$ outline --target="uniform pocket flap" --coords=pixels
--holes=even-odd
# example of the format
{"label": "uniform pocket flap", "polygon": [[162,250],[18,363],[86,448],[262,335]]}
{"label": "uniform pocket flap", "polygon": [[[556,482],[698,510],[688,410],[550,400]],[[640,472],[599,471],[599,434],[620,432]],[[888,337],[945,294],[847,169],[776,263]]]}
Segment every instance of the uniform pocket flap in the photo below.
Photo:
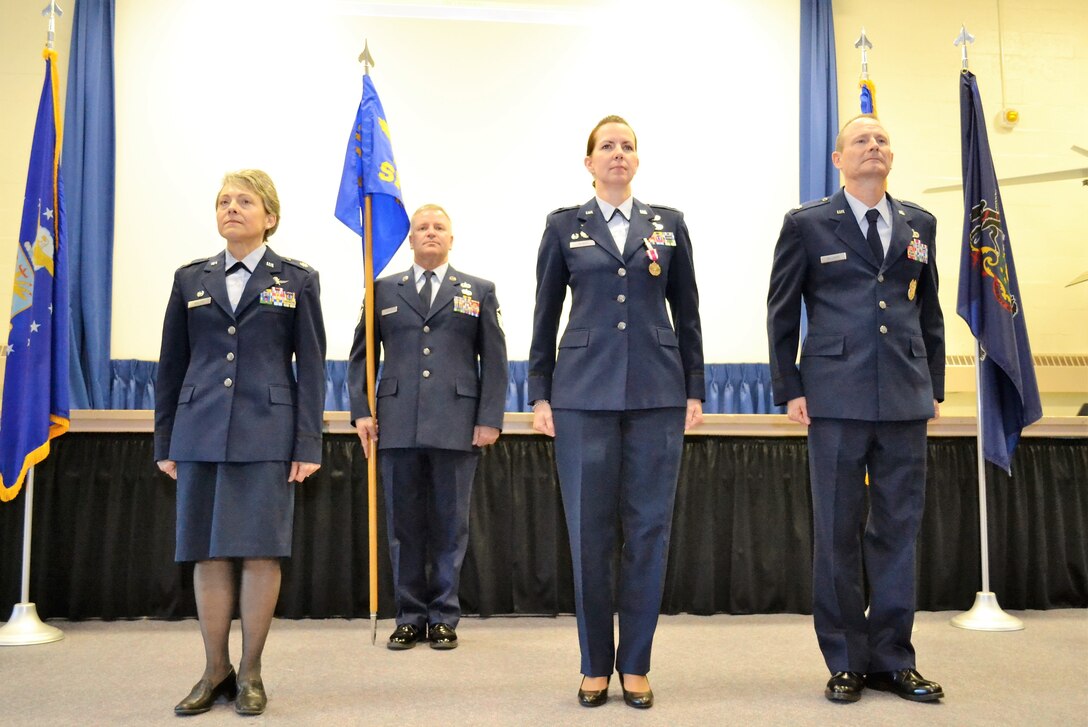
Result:
{"label": "uniform pocket flap", "polygon": [[802,352],[802,356],[833,356],[842,355],[844,351],[845,337],[840,335],[808,335],[805,341]]}
{"label": "uniform pocket flap", "polygon": [[396,394],[398,386],[398,380],[394,377],[382,377],[379,382],[376,394],[377,397],[388,396]]}
{"label": "uniform pocket flap", "polygon": [[585,347],[588,345],[589,329],[575,329],[573,330],[567,330],[560,341],[559,348],[568,348]]}
{"label": "uniform pocket flap", "polygon": [[196,387],[192,385],[185,385],[187,386],[182,386],[179,392],[178,404],[183,404],[191,401]]}
{"label": "uniform pocket flap", "polygon": [[290,386],[283,385],[271,384],[269,387],[270,402],[273,404],[288,405],[295,405],[295,394]]}
{"label": "uniform pocket flap", "polygon": [[456,393],[460,396],[479,398],[479,384],[478,379],[466,377],[458,377],[456,381]]}
{"label": "uniform pocket flap", "polygon": [[672,329],[662,328],[658,328],[657,331],[660,345],[668,347],[678,347],[678,343],[676,333]]}
{"label": "uniform pocket flap", "polygon": [[914,357],[919,357],[923,358],[927,356],[926,348],[923,336],[911,336],[911,352]]}

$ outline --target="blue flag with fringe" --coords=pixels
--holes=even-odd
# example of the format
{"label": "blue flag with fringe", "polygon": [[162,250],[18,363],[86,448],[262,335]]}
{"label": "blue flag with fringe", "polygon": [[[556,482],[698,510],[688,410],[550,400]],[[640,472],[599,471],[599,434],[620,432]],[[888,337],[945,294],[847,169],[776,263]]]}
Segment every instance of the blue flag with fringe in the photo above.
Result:
{"label": "blue flag with fringe", "polygon": [[67,270],[67,251],[63,191],[59,167],[60,136],[57,112],[56,52],[45,50],[46,71],[33,138],[17,249],[9,335],[3,345],[6,361],[0,427],[0,501],[10,501],[18,495],[29,469],[49,456],[50,441],[69,428],[69,308]]}
{"label": "blue flag with fringe", "polygon": [[344,166],[335,208],[335,216],[358,235],[363,236],[362,212],[365,196],[371,196],[372,209],[373,273],[375,279],[393,257],[409,231],[409,220],[402,201],[399,176],[392,149],[389,127],[377,92],[369,75],[363,77],[363,93],[346,151]]}
{"label": "blue flag with fringe", "polygon": [[961,147],[964,194],[964,222],[957,306],[957,312],[967,323],[980,345],[981,413],[981,426],[984,458],[1009,473],[1012,454],[1024,428],[1041,418],[1042,410],[1015,267],[986,130],[986,122],[975,76],[966,70],[961,73]]}

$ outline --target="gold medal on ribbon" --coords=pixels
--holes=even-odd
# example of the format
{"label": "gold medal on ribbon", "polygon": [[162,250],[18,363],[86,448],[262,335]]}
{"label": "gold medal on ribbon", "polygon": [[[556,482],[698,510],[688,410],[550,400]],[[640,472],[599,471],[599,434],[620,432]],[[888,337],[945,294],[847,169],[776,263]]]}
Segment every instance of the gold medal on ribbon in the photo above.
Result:
{"label": "gold medal on ribbon", "polygon": [[917,279],[912,279],[909,285],[907,294],[908,300],[913,301],[915,297],[916,293],[917,285]]}
{"label": "gold medal on ribbon", "polygon": [[651,262],[648,268],[649,272],[652,276],[656,277],[660,275],[662,271],[660,265],[656,262]]}

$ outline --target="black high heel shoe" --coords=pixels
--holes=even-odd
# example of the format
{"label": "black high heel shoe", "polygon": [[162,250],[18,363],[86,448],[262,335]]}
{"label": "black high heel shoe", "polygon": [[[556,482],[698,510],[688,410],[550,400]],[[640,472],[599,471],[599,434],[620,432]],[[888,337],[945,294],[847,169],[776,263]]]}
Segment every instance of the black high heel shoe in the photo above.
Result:
{"label": "black high heel shoe", "polygon": [[240,715],[260,715],[265,711],[267,703],[267,697],[261,677],[243,681],[238,683],[238,694],[235,700],[235,712]]}
{"label": "black high heel shoe", "polygon": [[208,712],[219,696],[226,696],[228,700],[233,700],[237,693],[237,681],[235,672],[232,667],[227,676],[217,685],[213,686],[210,680],[202,679],[196,683],[188,696],[175,706],[174,711],[176,715],[193,715]]}
{"label": "black high heel shoe", "polygon": [[621,686],[625,703],[631,707],[639,709],[646,709],[652,707],[654,702],[654,696],[652,690],[641,692],[628,691],[623,680],[623,673],[619,672]]}
{"label": "black high heel shoe", "polygon": [[[578,700],[580,705],[584,707],[598,707],[606,703],[608,696],[608,685],[607,682],[605,688],[600,690],[585,690],[579,687],[578,694]],[[582,684],[584,684],[585,676],[583,676]],[[610,675],[608,679],[610,683]]]}

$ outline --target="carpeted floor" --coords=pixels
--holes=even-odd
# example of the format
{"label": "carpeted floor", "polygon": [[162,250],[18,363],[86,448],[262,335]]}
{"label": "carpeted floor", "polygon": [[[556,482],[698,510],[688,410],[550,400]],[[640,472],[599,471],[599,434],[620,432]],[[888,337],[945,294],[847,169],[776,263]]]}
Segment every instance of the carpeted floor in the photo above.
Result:
{"label": "carpeted floor", "polygon": [[[808,617],[796,615],[662,617],[657,634],[651,680],[658,703],[648,712],[626,707],[615,683],[609,704],[592,710],[577,706],[578,652],[574,618],[464,618],[459,629],[461,648],[440,653],[423,646],[404,652],[392,652],[383,647],[393,622],[379,621],[378,646],[370,646],[369,621],[276,621],[264,657],[264,680],[270,698],[268,711],[261,717],[239,718],[228,703],[218,703],[209,714],[179,719],[171,711],[203,671],[203,655],[196,621],[59,622],[67,637],[55,644],[0,648],[0,722],[7,727],[69,725],[239,725],[247,722],[286,725],[667,725],[671,727],[724,725],[1088,725],[1088,610],[1017,612],[1027,625],[1025,631],[1005,633],[971,632],[949,626],[950,613],[918,613],[915,641],[921,674],[942,683],[948,696],[940,703],[915,704],[885,693],[867,691],[859,704],[831,704],[821,695],[827,676]],[[241,647],[237,623],[231,641],[235,660]]]}

